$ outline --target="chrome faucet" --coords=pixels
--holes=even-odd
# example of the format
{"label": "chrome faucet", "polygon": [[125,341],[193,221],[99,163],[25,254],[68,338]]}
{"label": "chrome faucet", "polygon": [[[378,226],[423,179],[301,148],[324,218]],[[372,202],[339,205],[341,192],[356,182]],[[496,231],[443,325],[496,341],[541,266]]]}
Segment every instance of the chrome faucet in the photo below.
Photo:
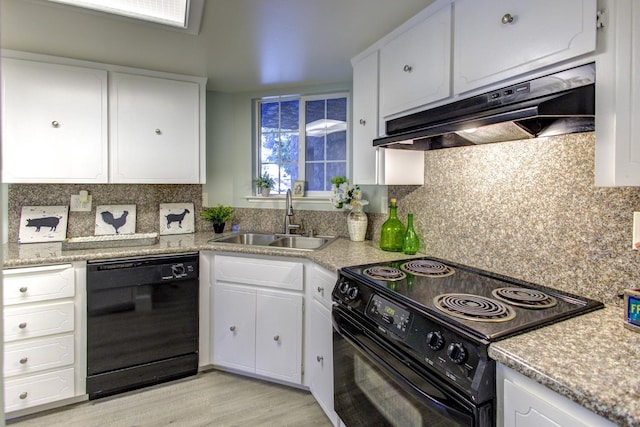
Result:
{"label": "chrome faucet", "polygon": [[291,217],[294,215],[292,203],[292,194],[289,188],[286,193],[285,219],[284,220],[284,234],[291,234],[291,229],[300,229],[301,225],[297,224],[291,223]]}

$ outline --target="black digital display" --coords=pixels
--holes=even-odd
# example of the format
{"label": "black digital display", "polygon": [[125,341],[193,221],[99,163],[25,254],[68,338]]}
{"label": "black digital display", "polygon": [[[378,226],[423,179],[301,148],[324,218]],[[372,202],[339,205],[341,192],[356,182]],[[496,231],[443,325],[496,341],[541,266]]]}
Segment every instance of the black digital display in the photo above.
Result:
{"label": "black digital display", "polygon": [[372,319],[389,331],[403,338],[405,338],[409,329],[411,315],[408,310],[401,307],[394,303],[383,298],[378,295],[374,295],[369,302],[366,312],[367,317]]}

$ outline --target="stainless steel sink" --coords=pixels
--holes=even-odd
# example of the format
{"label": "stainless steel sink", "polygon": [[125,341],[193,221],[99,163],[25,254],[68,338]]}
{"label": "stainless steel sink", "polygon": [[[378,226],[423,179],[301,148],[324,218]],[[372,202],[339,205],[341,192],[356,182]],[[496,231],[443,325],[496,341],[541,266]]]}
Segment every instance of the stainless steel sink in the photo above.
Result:
{"label": "stainless steel sink", "polygon": [[322,248],[337,238],[333,236],[321,236],[313,237],[288,235],[272,233],[273,234],[253,233],[240,233],[212,239],[208,242],[215,243],[224,243],[257,246],[262,246],[309,251],[318,250]]}
{"label": "stainless steel sink", "polygon": [[275,234],[246,233],[241,233],[210,240],[210,242],[223,243],[228,243],[248,245],[267,246],[278,238]]}

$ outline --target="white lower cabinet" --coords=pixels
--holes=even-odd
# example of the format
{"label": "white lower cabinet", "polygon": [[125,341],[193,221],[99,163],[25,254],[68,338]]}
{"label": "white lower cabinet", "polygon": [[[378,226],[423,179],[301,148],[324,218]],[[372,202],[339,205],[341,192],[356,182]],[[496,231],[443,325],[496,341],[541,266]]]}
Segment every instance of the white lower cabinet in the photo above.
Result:
{"label": "white lower cabinet", "polygon": [[333,425],[337,425],[338,417],[334,410],[333,381],[333,329],[331,315],[331,294],[337,278],[337,274],[316,265],[312,265],[308,270],[307,290],[308,308],[306,312],[306,354],[305,373],[306,383],[309,387],[311,392]]}
{"label": "white lower cabinet", "polygon": [[615,424],[592,412],[563,396],[499,363],[497,363],[497,370],[498,418],[497,426],[512,427],[556,427],[560,426],[583,427],[613,427]]}
{"label": "white lower cabinet", "polygon": [[86,362],[84,312],[86,265],[83,261],[72,264],[11,269],[3,270],[4,306],[3,310],[4,350],[3,368],[4,380],[5,411],[10,417],[19,416],[60,405],[61,401],[71,402],[69,398],[83,399],[85,394]]}
{"label": "white lower cabinet", "polygon": [[212,352],[214,365],[294,384],[302,384],[303,267],[302,263],[262,258],[235,256],[215,255],[214,264],[213,303],[213,327]]}

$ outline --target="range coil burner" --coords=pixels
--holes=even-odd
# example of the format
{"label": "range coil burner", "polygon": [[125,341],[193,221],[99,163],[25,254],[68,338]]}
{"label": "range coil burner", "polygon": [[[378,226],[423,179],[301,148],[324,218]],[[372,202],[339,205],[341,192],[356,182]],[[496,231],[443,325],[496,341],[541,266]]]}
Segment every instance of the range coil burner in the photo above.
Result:
{"label": "range coil burner", "polygon": [[522,288],[506,287],[504,288],[499,288],[492,291],[493,296],[498,299],[512,305],[533,309],[544,309],[556,306],[558,301],[553,297],[541,291],[527,288]]}
{"label": "range coil burner", "polygon": [[363,274],[371,278],[376,280],[393,281],[398,281],[404,279],[406,276],[406,274],[400,270],[394,267],[384,266],[373,266],[364,270]]}
{"label": "range coil burner", "polygon": [[413,260],[402,264],[401,268],[408,273],[426,277],[444,277],[449,276],[455,273],[455,270],[451,267],[437,261],[420,259],[421,260]]}
{"label": "range coil burner", "polygon": [[515,312],[508,306],[496,300],[476,295],[466,294],[452,293],[440,295],[434,298],[434,303],[437,308],[447,314],[452,316],[474,321],[491,322],[505,322],[515,318]]}

